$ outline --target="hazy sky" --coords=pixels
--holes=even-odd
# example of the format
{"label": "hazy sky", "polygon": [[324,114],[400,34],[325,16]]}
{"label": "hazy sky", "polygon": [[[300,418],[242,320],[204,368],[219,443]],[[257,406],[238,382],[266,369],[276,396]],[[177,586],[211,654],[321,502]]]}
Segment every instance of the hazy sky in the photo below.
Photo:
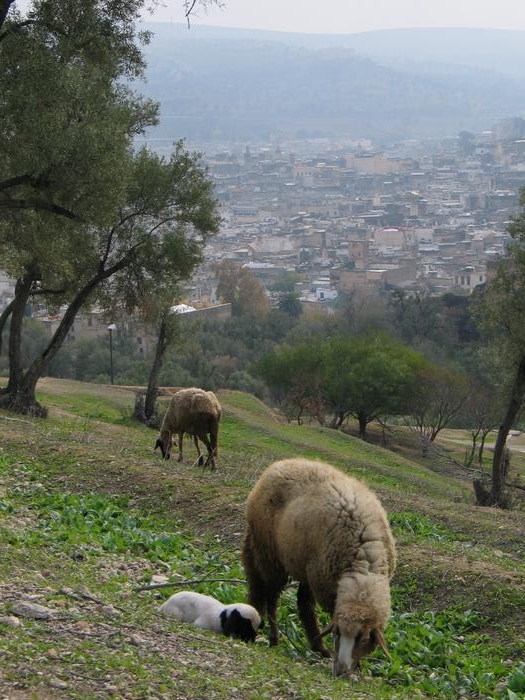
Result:
{"label": "hazy sky", "polygon": [[[520,0],[407,0],[224,0],[224,9],[210,8],[207,13],[201,11],[192,20],[193,25],[203,24],[217,26],[279,30],[289,32],[324,33],[350,33],[389,28],[424,27],[476,27],[525,30],[525,3]],[[181,0],[164,0],[164,7],[159,7],[153,16],[144,18],[179,23],[185,21]]]}

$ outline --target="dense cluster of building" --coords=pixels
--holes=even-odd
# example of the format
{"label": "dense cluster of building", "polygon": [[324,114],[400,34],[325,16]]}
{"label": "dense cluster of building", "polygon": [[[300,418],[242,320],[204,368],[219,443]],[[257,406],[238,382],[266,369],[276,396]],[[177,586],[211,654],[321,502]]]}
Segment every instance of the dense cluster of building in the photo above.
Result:
{"label": "dense cluster of building", "polygon": [[[220,232],[207,243],[205,259],[188,288],[186,301],[199,310],[218,306],[216,264],[226,258],[248,268],[270,291],[289,270],[299,274],[295,292],[305,306],[326,307],[342,293],[381,294],[395,287],[438,294],[448,291],[464,295],[485,282],[491,263],[504,253],[509,218],[518,211],[520,189],[525,182],[525,139],[521,138],[522,120],[510,120],[497,125],[492,131],[474,135],[468,132],[440,141],[402,143],[380,151],[366,141],[335,143],[326,141],[290,143],[275,147],[240,147],[205,153],[205,161],[214,184],[223,220]],[[107,318],[93,309],[80,314],[68,339],[76,340],[75,327],[82,335],[106,334]],[[0,309],[12,296],[15,283],[0,272]],[[50,317],[45,310],[39,310],[41,319],[52,334],[60,319],[60,313]],[[223,318],[229,314],[229,304],[215,310]],[[137,342],[145,350],[148,343],[146,332]]]}
{"label": "dense cluster of building", "polygon": [[468,294],[486,280],[487,266],[504,253],[509,218],[519,209],[519,190],[525,181],[525,142],[497,129],[476,135],[466,133],[440,142],[400,144],[385,151],[374,150],[368,142],[338,145],[316,144],[321,155],[299,158],[293,150],[282,147],[235,152],[230,150],[208,156],[206,162],[214,180],[224,222],[219,234],[210,241],[206,253],[207,264],[199,271],[191,292],[194,302],[214,300],[213,264],[227,257],[247,267],[269,288],[288,270],[299,272],[303,281],[296,288],[304,303],[327,303],[340,293],[356,290],[371,295],[396,286],[439,294],[449,291]]}

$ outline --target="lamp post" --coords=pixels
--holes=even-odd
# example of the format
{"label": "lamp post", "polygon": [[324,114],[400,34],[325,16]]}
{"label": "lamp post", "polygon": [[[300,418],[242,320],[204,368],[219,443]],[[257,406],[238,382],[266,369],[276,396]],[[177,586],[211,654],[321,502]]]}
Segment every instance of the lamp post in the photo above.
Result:
{"label": "lamp post", "polygon": [[108,325],[107,329],[109,333],[110,358],[110,380],[112,386],[114,383],[113,356],[113,344],[112,337],[113,331],[115,331],[117,327],[113,322],[112,324]]}

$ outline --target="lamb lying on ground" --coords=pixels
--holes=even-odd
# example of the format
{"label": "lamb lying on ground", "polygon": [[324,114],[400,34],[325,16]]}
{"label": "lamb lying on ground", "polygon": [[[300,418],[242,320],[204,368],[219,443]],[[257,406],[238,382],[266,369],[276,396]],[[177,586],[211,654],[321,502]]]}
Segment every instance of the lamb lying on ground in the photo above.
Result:
{"label": "lamb lying on ground", "polygon": [[164,603],[160,606],[159,611],[182,622],[192,623],[199,628],[209,630],[249,642],[254,642],[258,631],[262,626],[261,616],[252,606],[241,603],[236,603],[225,605],[213,597],[190,591],[182,591],[173,595]]}
{"label": "lamb lying on ground", "polygon": [[[321,638],[331,630],[334,635],[334,675],[346,674],[357,668],[362,657],[378,645],[388,654],[383,633],[390,615],[390,581],[396,562],[395,545],[385,512],[378,499],[363,483],[324,463],[302,459],[288,459],[271,464],[263,473],[249,495],[246,510],[246,529],[242,555],[249,588],[249,602],[263,615],[267,613],[270,626],[269,645],[277,644],[279,634],[276,619],[278,599],[290,576],[299,582],[297,597],[299,615],[312,649],[326,656],[330,655]],[[324,632],[320,631],[315,610],[316,601],[331,617],[331,624]]]}

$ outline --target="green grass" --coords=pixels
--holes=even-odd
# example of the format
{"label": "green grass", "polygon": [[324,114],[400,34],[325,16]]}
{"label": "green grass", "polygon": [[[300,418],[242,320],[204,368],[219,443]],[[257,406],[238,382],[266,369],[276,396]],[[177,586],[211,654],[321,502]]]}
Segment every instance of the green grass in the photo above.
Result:
{"label": "green grass", "polygon": [[[130,423],[134,392],[45,379],[41,399],[52,409],[46,421],[0,415],[0,686],[7,693],[25,692],[24,697],[105,698],[272,698],[435,698],[488,698],[512,700],[525,697],[525,576],[522,514],[474,507],[469,483],[414,460],[323,427],[282,423],[262,402],[236,391],[219,394],[224,407],[217,473],[190,468],[194,447],[187,442],[185,463],[163,462],[153,450],[155,431]],[[379,653],[366,660],[360,674],[352,679],[332,679],[330,662],[308,651],[296,610],[294,585],[282,595],[278,616],[283,640],[277,648],[268,648],[265,630],[250,647],[158,616],[157,607],[176,587],[143,590],[155,575],[230,602],[246,599],[240,560],[244,499],[260,472],[271,460],[296,455],[324,459],[364,479],[376,489],[387,510],[398,545],[398,567],[392,584],[393,614],[386,633],[391,659]],[[10,622],[11,607],[19,599],[31,599],[54,610],[51,620],[22,619],[17,627]]]}

